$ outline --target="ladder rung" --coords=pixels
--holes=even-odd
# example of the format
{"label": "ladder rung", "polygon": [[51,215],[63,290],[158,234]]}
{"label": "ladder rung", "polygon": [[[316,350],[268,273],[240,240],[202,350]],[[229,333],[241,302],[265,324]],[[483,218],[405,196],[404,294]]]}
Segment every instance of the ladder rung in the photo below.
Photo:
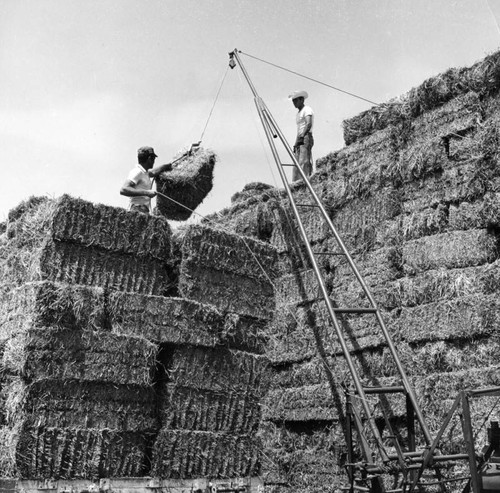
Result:
{"label": "ladder rung", "polygon": [[404,393],[406,392],[404,387],[402,386],[391,386],[387,387],[364,387],[363,390],[366,394],[378,394],[399,393]]}
{"label": "ladder rung", "polygon": [[282,166],[286,166],[293,167],[296,165],[294,163],[290,164],[286,163],[281,163]]}
{"label": "ladder rung", "polygon": [[441,485],[445,483],[449,483],[454,482],[469,480],[472,476],[464,476],[462,477],[450,478],[437,481],[427,482],[418,482],[417,485],[420,486],[426,486]]}
{"label": "ladder rung", "polygon": [[[469,458],[468,454],[460,454],[442,455],[438,455],[434,454],[433,457],[433,461],[436,462],[446,462],[456,460],[469,460]],[[413,460],[418,461],[423,460],[423,456],[415,459]]]}
{"label": "ladder rung", "polygon": [[378,309],[372,308],[335,308],[333,309],[335,313],[352,313],[356,314],[367,313],[376,313]]}
{"label": "ladder rung", "polygon": [[317,208],[320,206],[316,204],[304,204],[298,203],[294,205],[297,205],[295,206],[306,207],[313,207]]}
{"label": "ladder rung", "polygon": [[357,485],[353,485],[352,488],[350,487],[342,487],[341,490],[346,491],[352,491],[350,490],[365,492],[370,492],[370,488]]}
{"label": "ladder rung", "polygon": [[[424,451],[414,451],[412,452],[403,452],[403,456],[407,458],[419,458],[423,456]],[[392,454],[388,456],[390,460],[395,460],[399,459],[399,456],[395,454]]]}

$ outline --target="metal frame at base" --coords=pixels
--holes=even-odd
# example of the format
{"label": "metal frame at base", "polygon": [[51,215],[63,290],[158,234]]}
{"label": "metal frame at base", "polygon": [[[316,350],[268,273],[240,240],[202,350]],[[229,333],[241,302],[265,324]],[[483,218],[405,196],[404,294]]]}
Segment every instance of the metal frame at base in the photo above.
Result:
{"label": "metal frame at base", "polygon": [[76,479],[72,480],[32,480],[0,479],[0,493],[264,493],[264,482],[259,477],[220,479],[197,478],[193,479],[164,479],[145,477],[143,478],[104,478],[96,481]]}

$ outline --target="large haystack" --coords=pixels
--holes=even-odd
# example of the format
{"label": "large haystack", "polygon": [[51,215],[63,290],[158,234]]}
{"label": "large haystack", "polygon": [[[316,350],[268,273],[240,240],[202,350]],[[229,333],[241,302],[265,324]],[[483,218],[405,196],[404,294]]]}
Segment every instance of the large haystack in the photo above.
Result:
{"label": "large haystack", "polygon": [[[499,211],[500,170],[499,69],[500,53],[495,53],[468,69],[453,69],[427,82],[402,97],[344,122],[346,147],[319,160],[312,182],[382,311],[433,435],[459,390],[500,385],[498,322],[500,313],[497,298],[500,290]],[[276,307],[268,332],[267,354],[273,368],[270,390],[264,402],[261,430],[266,456],[262,470],[270,492],[333,492],[347,482],[343,471],[346,455],[343,428],[345,409],[343,386],[352,380],[335,337],[328,334],[328,321],[315,278],[304,257],[288,205],[278,194],[270,199],[268,190],[256,190],[253,196],[243,192],[232,206],[209,219],[225,227],[244,231],[259,239],[258,211],[268,209],[267,241],[279,250],[281,276],[275,281]],[[366,316],[342,316],[342,329],[355,364],[366,385],[390,385],[396,382],[396,368],[377,324]],[[367,300],[342,256],[320,256],[326,286],[336,306],[367,306]],[[317,211],[311,208],[305,212],[305,227],[315,252],[335,251],[336,245]],[[472,405],[472,422],[480,444],[485,437],[484,420],[496,402],[486,398]],[[442,453],[464,452],[459,419],[454,419],[440,446]],[[392,424],[397,426],[405,413],[404,399],[387,398]],[[297,202],[305,203],[305,188],[299,185],[293,189]],[[384,426],[380,406],[373,409],[385,437],[390,434]]]}

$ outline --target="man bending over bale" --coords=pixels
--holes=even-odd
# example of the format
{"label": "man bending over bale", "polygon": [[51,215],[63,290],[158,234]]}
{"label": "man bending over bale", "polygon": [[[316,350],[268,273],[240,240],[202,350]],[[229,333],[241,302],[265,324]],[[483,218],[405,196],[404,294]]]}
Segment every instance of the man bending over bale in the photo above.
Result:
{"label": "man bending over bale", "polygon": [[[308,95],[307,91],[295,91],[288,96],[292,101],[294,106],[299,110],[296,116],[297,132],[296,140],[293,149],[296,158],[301,168],[308,178],[312,172],[312,155],[311,151],[314,143],[312,132],[314,118],[314,114],[312,108],[303,104]],[[292,181],[296,181],[301,179],[301,175],[298,169],[294,166],[293,171]]]}
{"label": "man bending over bale", "polygon": [[127,179],[120,190],[120,194],[125,196],[130,197],[130,203],[129,210],[141,212],[148,214],[151,212],[151,199],[158,194],[152,189],[153,180],[162,172],[172,170],[172,164],[168,163],[154,167],[155,160],[157,156],[152,147],[146,146],[138,149],[138,164],[130,171]]}

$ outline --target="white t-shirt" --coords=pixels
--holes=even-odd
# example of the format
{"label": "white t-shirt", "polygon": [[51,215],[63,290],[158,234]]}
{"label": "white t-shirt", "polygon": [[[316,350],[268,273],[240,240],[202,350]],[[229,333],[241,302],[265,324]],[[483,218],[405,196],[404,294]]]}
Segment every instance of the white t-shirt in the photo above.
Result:
{"label": "white t-shirt", "polygon": [[[147,171],[139,164],[134,168],[130,171],[128,176],[128,180],[134,183],[136,189],[141,190],[151,190],[152,186],[152,181]],[[130,204],[150,206],[151,199],[146,196],[134,196],[130,198]]]}
{"label": "white t-shirt", "polygon": [[312,132],[313,125],[314,121],[314,114],[312,108],[308,106],[303,106],[303,108],[299,111],[298,112],[296,116],[297,130],[297,135],[301,134],[303,130],[306,125],[306,117],[309,116],[311,117],[311,127],[310,131]]}

